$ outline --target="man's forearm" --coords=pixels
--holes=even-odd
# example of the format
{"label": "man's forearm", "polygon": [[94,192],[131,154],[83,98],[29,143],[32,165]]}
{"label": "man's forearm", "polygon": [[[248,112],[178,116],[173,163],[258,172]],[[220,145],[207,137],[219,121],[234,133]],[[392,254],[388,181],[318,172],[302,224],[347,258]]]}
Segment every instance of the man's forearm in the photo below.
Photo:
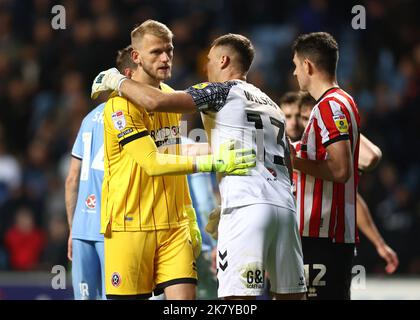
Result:
{"label": "man's forearm", "polygon": [[124,97],[128,98],[132,103],[136,105],[144,108],[149,111],[153,110],[155,107],[156,101],[162,93],[157,89],[147,85],[139,83],[131,79],[127,79],[122,82],[120,87],[120,91]]}
{"label": "man's forearm", "polygon": [[77,181],[75,182],[68,182],[66,183],[65,194],[65,202],[67,215],[67,219],[70,231],[72,227],[72,222],[77,201],[78,189],[78,185]]}
{"label": "man's forearm", "polygon": [[361,194],[357,194],[357,226],[362,232],[372,243],[376,247],[383,245],[385,243],[374,222],[371,215],[366,203],[360,195]]}
{"label": "man's forearm", "polygon": [[175,155],[171,154],[159,153],[154,142],[150,136],[147,136],[131,142],[125,145],[124,147],[132,158],[144,169],[149,176],[174,175],[189,174],[197,171],[194,158],[192,157]]}
{"label": "man's forearm", "polygon": [[324,180],[343,183],[346,182],[347,178],[343,176],[339,173],[337,168],[335,168],[334,164],[329,159],[323,160],[313,160],[298,158],[296,157],[293,162],[293,167],[297,170],[310,175]]}
{"label": "man's forearm", "polygon": [[197,111],[196,106],[190,94],[183,91],[162,92],[162,91],[152,86],[140,83],[130,79],[127,79],[122,82],[119,90],[122,95],[130,100],[135,105],[143,108],[149,111],[177,113],[193,113]]}
{"label": "man's forearm", "polygon": [[359,157],[358,166],[360,170],[365,171],[369,171],[375,168],[378,164],[382,157],[382,153],[379,147],[374,144],[368,139],[364,135],[360,134],[360,144]]}
{"label": "man's forearm", "polygon": [[197,168],[194,157],[174,155],[164,154],[153,152],[147,158],[143,158],[141,166],[145,169],[149,176],[175,175],[189,174],[197,172]]}

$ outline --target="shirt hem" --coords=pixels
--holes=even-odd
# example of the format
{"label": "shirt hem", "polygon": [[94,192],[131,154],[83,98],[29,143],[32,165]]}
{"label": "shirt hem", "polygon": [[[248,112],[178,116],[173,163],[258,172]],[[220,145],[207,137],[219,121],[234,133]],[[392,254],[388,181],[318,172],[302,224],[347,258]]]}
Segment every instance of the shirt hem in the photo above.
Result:
{"label": "shirt hem", "polygon": [[299,293],[303,293],[307,292],[307,290],[306,286],[303,286],[299,287],[290,287],[280,288],[273,293],[280,294],[288,294]]}
{"label": "shirt hem", "polygon": [[99,238],[88,236],[80,235],[76,234],[72,234],[72,239],[82,240],[89,241],[93,241],[102,242],[104,241],[103,237]]}
{"label": "shirt hem", "polygon": [[332,243],[341,244],[359,244],[360,240],[359,241],[351,239],[345,239],[342,241],[336,241],[336,239],[332,238],[331,237],[327,235],[328,236],[318,236],[316,237],[303,234],[303,235],[300,236],[303,238],[308,238],[317,239],[321,238],[323,239],[327,239],[331,240]]}
{"label": "shirt hem", "polygon": [[111,226],[111,231],[122,232],[130,232],[147,231],[151,231],[166,230],[174,228],[178,228],[189,224],[189,220],[185,220],[185,222],[182,222],[174,224],[169,224],[160,225],[153,227],[141,227],[143,228],[137,227],[131,227],[115,226]]}
{"label": "shirt hem", "polygon": [[246,206],[257,204],[266,204],[273,205],[279,207],[280,207],[294,211],[296,211],[296,208],[294,207],[287,206],[283,204],[280,204],[280,203],[268,200],[254,199],[254,201],[250,202],[252,201],[235,202],[228,204],[224,204],[223,203],[222,208],[232,208]]}

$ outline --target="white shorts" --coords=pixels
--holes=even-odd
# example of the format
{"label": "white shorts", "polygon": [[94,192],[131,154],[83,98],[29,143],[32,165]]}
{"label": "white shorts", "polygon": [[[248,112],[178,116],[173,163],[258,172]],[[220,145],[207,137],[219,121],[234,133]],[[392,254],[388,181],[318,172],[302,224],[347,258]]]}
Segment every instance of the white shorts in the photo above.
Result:
{"label": "white shorts", "polygon": [[268,204],[257,204],[242,207],[223,209],[221,216],[218,232],[217,276],[219,284],[218,297],[237,296],[254,296],[263,295],[266,284],[265,273],[267,271],[271,286],[270,291],[278,294],[301,293],[306,291],[302,250],[295,211]]}

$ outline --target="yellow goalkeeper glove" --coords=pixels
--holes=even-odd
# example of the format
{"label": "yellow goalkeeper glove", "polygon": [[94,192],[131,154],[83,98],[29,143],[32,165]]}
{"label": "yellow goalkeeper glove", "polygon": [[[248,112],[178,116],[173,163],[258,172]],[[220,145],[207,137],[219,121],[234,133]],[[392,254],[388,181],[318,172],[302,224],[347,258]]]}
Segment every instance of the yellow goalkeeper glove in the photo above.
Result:
{"label": "yellow goalkeeper glove", "polygon": [[221,210],[220,206],[217,206],[216,208],[212,210],[208,217],[208,222],[205,228],[205,231],[210,234],[213,239],[217,240],[218,238],[218,227],[220,219]]}
{"label": "yellow goalkeeper glove", "polygon": [[249,168],[255,167],[256,161],[255,151],[251,149],[234,149],[235,140],[230,140],[221,144],[219,148],[219,153],[212,155],[197,156],[196,161],[197,171],[202,172],[208,172],[212,171],[234,175],[247,175],[249,172]]}
{"label": "yellow goalkeeper glove", "polygon": [[196,214],[194,209],[191,205],[186,207],[186,212],[188,216],[189,221],[190,237],[191,235],[192,247],[195,260],[196,259],[197,259],[201,252],[202,242],[202,238],[200,230],[198,225],[197,222]]}
{"label": "yellow goalkeeper glove", "polygon": [[110,68],[110,69],[100,72],[94,80],[92,85],[91,94],[91,99],[96,99],[101,92],[111,90],[119,92],[119,88],[122,82],[127,78],[123,75],[115,68]]}

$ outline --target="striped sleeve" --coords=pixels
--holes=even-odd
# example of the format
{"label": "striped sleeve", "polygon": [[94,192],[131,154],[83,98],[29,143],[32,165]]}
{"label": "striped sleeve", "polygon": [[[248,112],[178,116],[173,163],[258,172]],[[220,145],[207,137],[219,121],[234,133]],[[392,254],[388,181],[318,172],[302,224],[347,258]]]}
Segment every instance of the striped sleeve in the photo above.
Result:
{"label": "striped sleeve", "polygon": [[331,144],[337,141],[349,139],[349,125],[350,119],[348,119],[340,104],[333,100],[327,100],[321,102],[318,106],[314,113],[314,117],[315,117],[319,126],[322,140],[322,144],[326,147]]}

